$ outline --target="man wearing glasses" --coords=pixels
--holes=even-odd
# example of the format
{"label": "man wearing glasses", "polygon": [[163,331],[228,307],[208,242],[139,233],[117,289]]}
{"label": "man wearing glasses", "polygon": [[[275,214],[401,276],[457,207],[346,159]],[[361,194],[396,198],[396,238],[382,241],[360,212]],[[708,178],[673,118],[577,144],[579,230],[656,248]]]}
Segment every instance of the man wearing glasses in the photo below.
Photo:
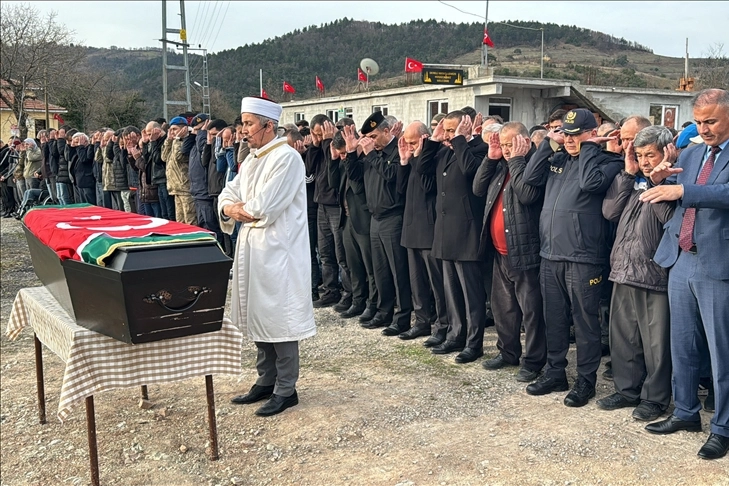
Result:
{"label": "man wearing glasses", "polygon": [[570,312],[575,326],[577,350],[577,379],[572,390],[564,399],[565,406],[582,407],[595,395],[596,374],[601,358],[601,332],[599,316],[599,306],[601,291],[604,284],[604,268],[608,263],[607,222],[602,215],[602,203],[605,193],[624,164],[619,156],[602,150],[600,144],[614,138],[597,136],[597,122],[591,111],[584,109],[574,109],[565,114],[562,127],[549,133],[527,165],[523,177],[524,183],[535,186],[545,186],[545,199],[540,218],[540,253],[541,257],[540,278],[547,337],[547,364],[544,375],[536,382],[528,386],[526,392],[532,395],[542,395],[557,391],[567,391],[568,384],[565,372],[569,342]]}

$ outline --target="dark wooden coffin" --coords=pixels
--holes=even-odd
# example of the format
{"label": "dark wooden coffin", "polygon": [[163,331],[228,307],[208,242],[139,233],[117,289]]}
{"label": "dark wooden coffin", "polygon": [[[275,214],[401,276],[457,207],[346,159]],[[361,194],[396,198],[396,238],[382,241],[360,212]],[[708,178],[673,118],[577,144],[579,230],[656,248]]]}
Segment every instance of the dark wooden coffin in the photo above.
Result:
{"label": "dark wooden coffin", "polygon": [[214,241],[208,241],[121,247],[106,259],[105,267],[74,260],[61,261],[53,250],[45,245],[24,226],[34,268],[37,276],[70,315],[75,318],[78,325],[127,343],[136,344],[221,330],[230,271],[233,261],[225,255]]}

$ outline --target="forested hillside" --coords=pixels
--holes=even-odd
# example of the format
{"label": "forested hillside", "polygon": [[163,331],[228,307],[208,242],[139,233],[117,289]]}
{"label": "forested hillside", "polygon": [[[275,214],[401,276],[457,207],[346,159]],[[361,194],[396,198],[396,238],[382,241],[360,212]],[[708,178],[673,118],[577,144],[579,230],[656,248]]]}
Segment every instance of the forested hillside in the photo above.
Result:
{"label": "forested hillside", "polygon": [[[281,99],[283,80],[296,87],[295,100],[316,96],[315,76],[320,76],[329,94],[351,93],[357,86],[357,68],[361,59],[367,57],[376,60],[381,72],[373,78],[373,90],[384,84],[395,85],[404,82],[404,61],[407,56],[426,63],[452,63],[475,64],[479,62],[483,31],[482,23],[453,23],[421,20],[395,25],[346,19],[308,27],[256,44],[245,45],[208,56],[213,114],[227,118],[235,116],[240,97],[259,93],[259,70],[263,70],[263,86],[271,98]],[[546,66],[545,77],[566,78],[593,84],[600,81],[629,86],[672,87],[681,69],[682,60],[654,55],[649,47],[579,27],[532,22],[508,21],[510,25],[490,24],[489,33],[497,48],[489,50],[490,62],[496,73],[520,76],[539,76],[541,32],[512,27],[517,26],[544,30]],[[80,126],[158,116],[162,113],[161,49],[137,50],[88,48],[84,70],[104,77],[107,95],[98,101],[105,116],[94,118],[88,99],[80,111],[73,96],[58,96],[57,100],[72,109],[71,118]],[[191,81],[203,82],[201,55],[190,54]],[[182,73],[171,73],[169,87],[173,95],[183,97],[184,87]],[[201,109],[201,91],[193,85],[193,110]],[[167,62],[180,64],[182,55],[170,52]]]}

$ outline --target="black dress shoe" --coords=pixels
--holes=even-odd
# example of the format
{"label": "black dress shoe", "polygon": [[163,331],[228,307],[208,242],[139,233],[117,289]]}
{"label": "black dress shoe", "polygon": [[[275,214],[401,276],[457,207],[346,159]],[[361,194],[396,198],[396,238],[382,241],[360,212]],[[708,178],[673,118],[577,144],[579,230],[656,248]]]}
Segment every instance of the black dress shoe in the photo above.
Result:
{"label": "black dress shoe", "polygon": [[362,314],[360,315],[359,320],[361,322],[367,322],[371,320],[375,317],[377,309],[375,308],[369,307],[371,308],[366,308]]}
{"label": "black dress shoe", "polygon": [[386,316],[380,315],[375,315],[370,321],[364,322],[360,324],[363,328],[368,329],[373,329],[381,327],[388,327],[391,323],[391,318],[387,318]]}
{"label": "black dress shoe", "polygon": [[332,306],[338,303],[340,299],[340,295],[334,292],[330,292],[321,296],[318,300],[313,302],[313,308],[324,308]]}
{"label": "black dress shoe", "polygon": [[442,344],[434,347],[431,350],[433,354],[446,354],[463,351],[465,345],[454,341],[445,340]]}
{"label": "black dress shoe", "polygon": [[431,335],[428,339],[424,341],[423,346],[426,347],[435,347],[441,345],[445,340],[445,336],[437,334],[435,335]]}
{"label": "black dress shoe", "polygon": [[516,366],[509,363],[504,359],[502,354],[500,353],[495,357],[487,360],[482,363],[482,365],[485,369],[494,370],[500,369],[509,366]]}
{"label": "black dress shoe", "polygon": [[289,408],[298,404],[299,402],[297,393],[295,390],[292,396],[284,397],[279,395],[273,394],[269,400],[255,412],[256,415],[261,416],[271,416],[280,413]]}
{"label": "black dress shoe", "polygon": [[617,392],[596,401],[596,405],[601,409],[610,411],[630,407],[637,407],[640,403],[640,399],[631,399]]}
{"label": "black dress shoe", "polygon": [[567,395],[564,400],[564,405],[571,407],[581,407],[587,404],[590,398],[595,397],[595,389],[594,385],[582,377],[578,377],[576,382],[572,389]]}
{"label": "black dress shoe", "polygon": [[645,427],[645,430],[654,434],[669,434],[683,430],[691,432],[700,432],[702,429],[701,420],[689,421],[682,420],[672,415],[670,417],[662,421],[649,424]]}
{"label": "black dress shoe", "polygon": [[340,313],[347,311],[351,307],[352,303],[352,294],[348,292],[344,292],[341,297],[338,303],[334,305],[333,310]]}
{"label": "black dress shoe", "polygon": [[399,338],[403,340],[411,340],[416,338],[430,335],[430,326],[425,327],[421,326],[415,326],[404,332],[398,335]]}
{"label": "black dress shoe", "polygon": [[539,377],[539,371],[532,370],[522,366],[516,375],[516,381],[520,382],[524,382],[528,383],[533,381]]}
{"label": "black dress shoe", "polygon": [[483,356],[483,350],[481,349],[466,348],[456,356],[455,361],[456,363],[463,364],[472,362],[478,359]]}
{"label": "black dress shoe", "polygon": [[399,335],[409,330],[409,328],[403,328],[395,324],[392,324],[381,331],[382,335],[387,336],[394,336]]}
{"label": "black dress shoe", "polygon": [[656,403],[644,400],[633,410],[632,417],[637,420],[648,422],[656,420],[665,413],[665,409],[660,405]]}
{"label": "black dress shoe", "polygon": [[251,404],[271,397],[273,393],[274,389],[274,385],[268,386],[261,386],[254,384],[248,393],[243,395],[237,396],[231,399],[231,403],[236,404]]}
{"label": "black dress shoe", "polygon": [[729,450],[729,437],[723,436],[717,434],[711,433],[705,444],[701,448],[698,453],[698,456],[703,459],[717,459],[725,456]]}
{"label": "black dress shoe", "polygon": [[341,317],[347,319],[359,316],[365,311],[365,306],[358,304],[351,304],[350,308],[340,314]]}
{"label": "black dress shoe", "polygon": [[536,382],[531,384],[526,387],[526,392],[531,395],[537,396],[544,395],[554,392],[559,392],[568,390],[569,387],[566,378],[557,379],[547,375],[542,375]]}

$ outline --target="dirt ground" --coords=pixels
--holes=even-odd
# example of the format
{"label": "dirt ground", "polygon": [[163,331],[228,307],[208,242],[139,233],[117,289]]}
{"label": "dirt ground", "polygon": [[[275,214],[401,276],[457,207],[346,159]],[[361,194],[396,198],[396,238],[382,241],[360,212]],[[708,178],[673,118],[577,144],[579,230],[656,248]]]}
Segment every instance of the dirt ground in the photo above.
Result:
{"label": "dirt ground", "polygon": [[[241,376],[216,375],[215,384],[220,460],[211,463],[206,454],[208,434],[204,377],[148,387],[153,409],[139,409],[139,388],[114,390],[95,397],[101,483],[125,485],[507,485],[649,484],[666,485],[729,484],[729,458],[705,462],[695,455],[707,437],[710,415],[702,413],[705,432],[654,436],[643,431],[644,424],[632,419],[630,408],[608,413],[597,408],[593,401],[581,409],[566,408],[562,402],[565,392],[532,398],[514,378],[516,368],[486,372],[480,363],[456,365],[452,356],[434,356],[422,346],[423,338],[407,343],[358,326],[356,320],[342,320],[331,309],[317,310],[318,335],[301,343],[300,405],[268,419],[253,415],[257,405],[237,406],[229,403],[230,398],[247,390],[256,378],[254,344],[244,340]],[[3,336],[0,345],[0,485],[77,485],[90,483],[84,409],[78,406],[63,425],[55,418],[64,364],[48,350],[44,350],[48,424],[38,424],[32,331],[27,328],[15,342]],[[5,327],[14,297],[20,288],[38,285],[18,221],[2,219],[2,322]],[[495,356],[495,331],[489,327],[485,339],[485,355]],[[611,393],[613,384],[599,377],[597,399]],[[572,364],[568,371],[571,382],[576,375]]]}

